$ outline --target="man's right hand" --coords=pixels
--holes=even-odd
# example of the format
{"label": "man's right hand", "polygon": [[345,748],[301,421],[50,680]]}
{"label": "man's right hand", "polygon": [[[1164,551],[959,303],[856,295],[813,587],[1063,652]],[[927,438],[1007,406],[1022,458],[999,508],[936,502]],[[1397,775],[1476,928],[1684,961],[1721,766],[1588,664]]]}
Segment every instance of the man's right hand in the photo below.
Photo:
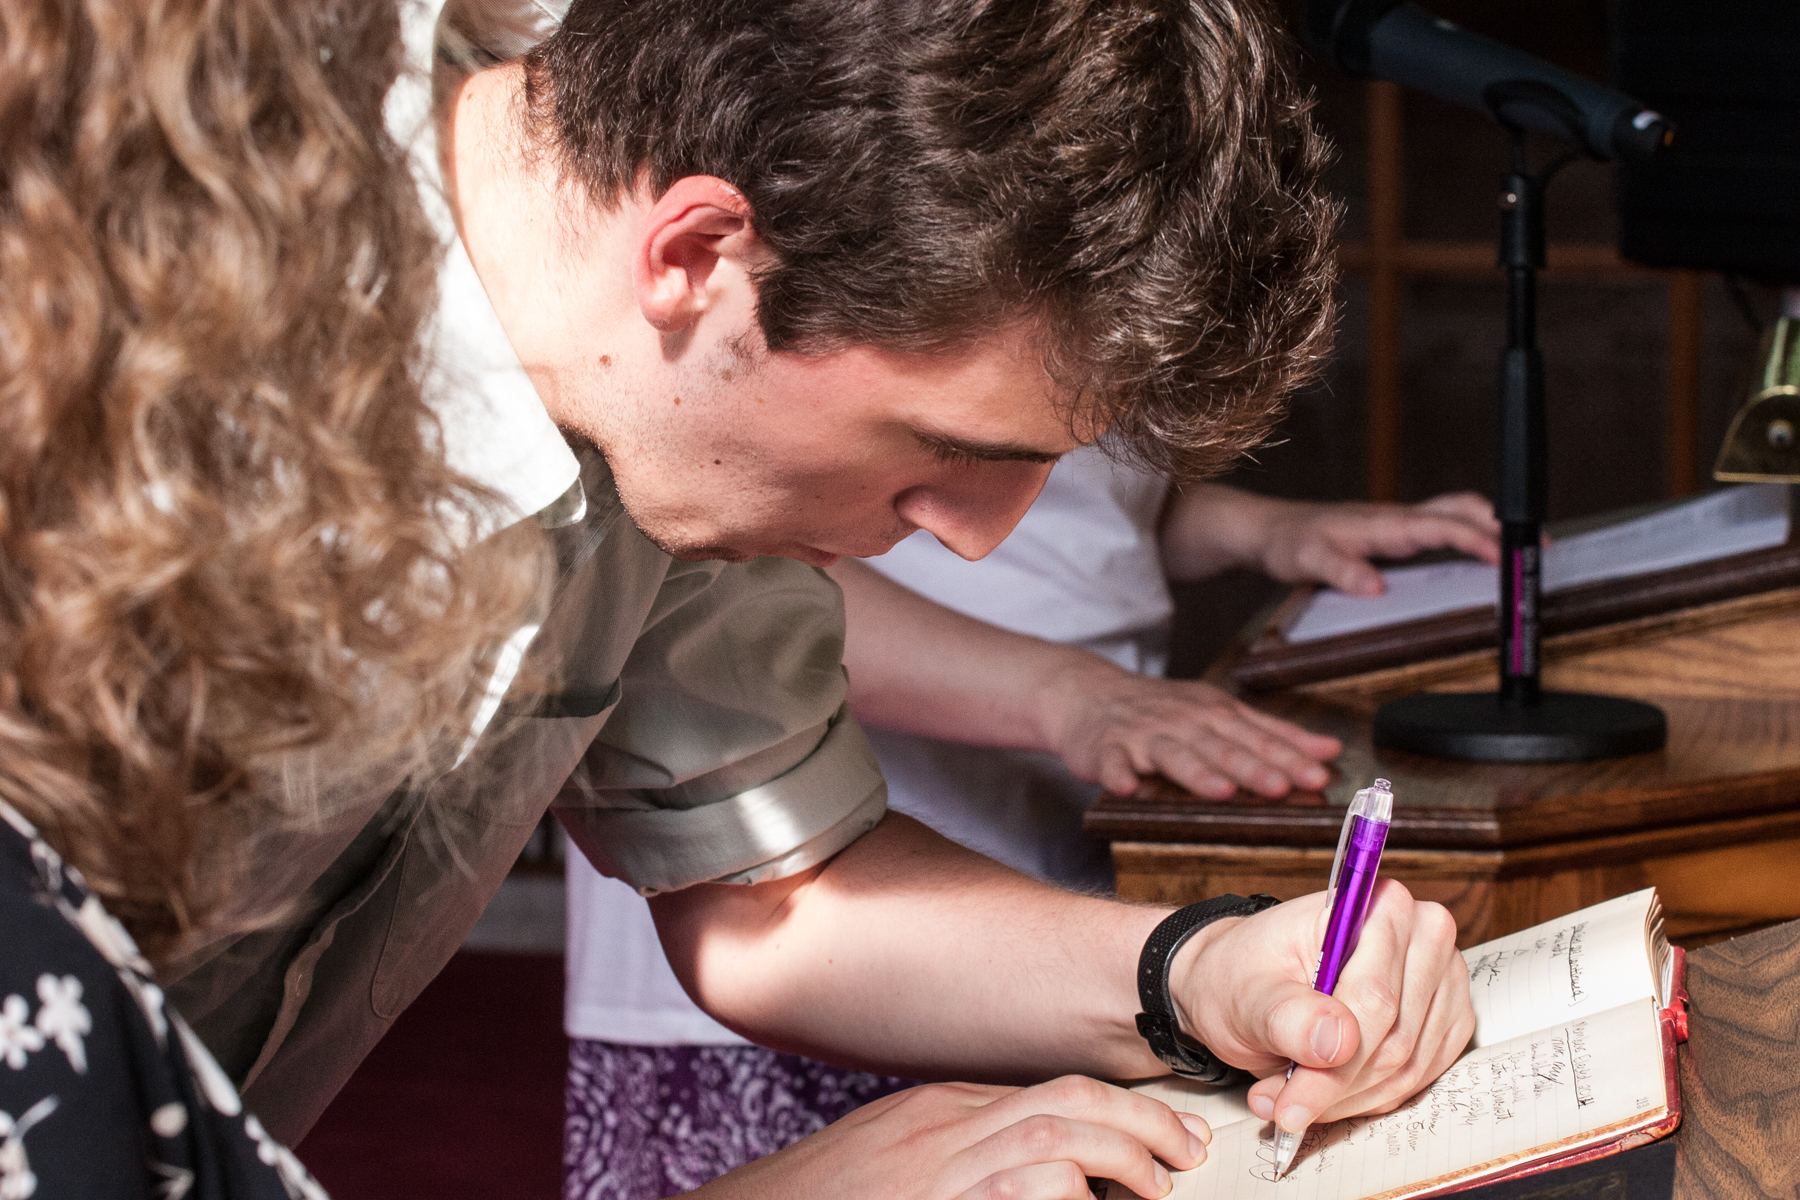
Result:
{"label": "man's right hand", "polygon": [[1089,1200],[1088,1177],[1114,1179],[1144,1197],[1163,1197],[1172,1187],[1168,1169],[1187,1170],[1203,1162],[1212,1133],[1200,1117],[1178,1114],[1158,1101],[1082,1076],[1068,1076],[1026,1089],[968,1084],[924,1084],[870,1103],[785,1150],[745,1165],[691,1194],[692,1200],[720,1200],[777,1195],[805,1197],[879,1197],[890,1200]]}
{"label": "man's right hand", "polygon": [[[1466,965],[1455,944],[1456,921],[1440,904],[1415,901],[1399,881],[1385,878],[1376,885],[1357,946],[1330,996],[1315,991],[1311,984],[1327,915],[1323,892],[1295,899],[1251,917],[1217,921],[1196,934],[1176,957],[1170,984],[1186,1029],[1222,1059],[1263,1076],[1247,1097],[1252,1111],[1294,1133],[1316,1121],[1392,1110],[1436,1079],[1466,1048],[1475,1026]],[[1285,1073],[1291,1059],[1298,1069]]]}

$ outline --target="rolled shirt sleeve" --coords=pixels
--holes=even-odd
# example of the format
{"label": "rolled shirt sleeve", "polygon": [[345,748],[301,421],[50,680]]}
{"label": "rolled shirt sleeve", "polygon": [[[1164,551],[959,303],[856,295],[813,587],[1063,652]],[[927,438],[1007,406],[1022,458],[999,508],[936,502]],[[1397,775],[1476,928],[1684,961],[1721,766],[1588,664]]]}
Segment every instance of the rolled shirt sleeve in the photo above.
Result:
{"label": "rolled shirt sleeve", "polygon": [[314,879],[304,890],[262,900],[284,903],[280,920],[208,946],[168,986],[245,1086],[270,1127],[297,1142],[367,1051],[457,949],[551,804],[596,866],[649,892],[714,880],[754,882],[799,872],[841,849],[881,820],[886,790],[866,740],[844,711],[842,594],[825,574],[792,560],[761,559],[742,564],[677,562],[646,539],[624,513],[603,458],[577,445],[585,504],[558,505],[548,532],[556,563],[555,586],[523,664],[472,753],[443,777],[398,787],[398,775],[372,780],[344,805],[362,814],[335,845],[317,828],[257,842],[258,878]]}
{"label": "rolled shirt sleeve", "polygon": [[619,700],[559,794],[555,810],[577,845],[602,872],[624,880],[646,895],[706,882],[756,883],[796,873],[827,859],[874,826],[886,810],[886,789],[872,749],[844,704],[842,593],[821,571],[790,560],[766,557],[742,564],[669,562],[668,570],[619,678]]}
{"label": "rolled shirt sleeve", "polygon": [[886,811],[886,789],[867,739],[847,712],[841,712],[821,731],[810,731],[801,761],[770,781],[712,801],[684,807],[657,807],[630,793],[593,790],[571,799],[578,785],[567,787],[555,810],[578,845],[603,872],[625,880],[646,896],[703,882],[757,883],[797,873],[827,859],[873,827]]}

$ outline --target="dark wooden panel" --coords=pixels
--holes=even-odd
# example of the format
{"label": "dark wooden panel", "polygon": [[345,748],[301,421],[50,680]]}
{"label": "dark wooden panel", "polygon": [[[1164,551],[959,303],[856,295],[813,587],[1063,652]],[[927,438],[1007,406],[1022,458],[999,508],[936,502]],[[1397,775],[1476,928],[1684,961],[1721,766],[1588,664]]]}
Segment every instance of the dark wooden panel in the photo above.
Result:
{"label": "dark wooden panel", "polygon": [[[1576,909],[1652,885],[1659,889],[1669,936],[1682,944],[1695,945],[1800,916],[1800,891],[1795,864],[1800,862],[1800,813],[1668,830],[1651,837],[1625,836],[1504,851],[1391,850],[1383,857],[1383,875],[1403,882],[1416,897],[1444,904],[1456,918],[1459,944],[1465,947],[1549,920]],[[1220,894],[1266,892],[1285,899],[1320,890],[1328,877],[1332,849],[1121,842],[1112,846],[1119,895],[1138,902],[1186,904]]]}
{"label": "dark wooden panel", "polygon": [[1696,271],[1676,271],[1669,276],[1669,380],[1664,439],[1665,489],[1670,496],[1683,496],[1695,491],[1700,469],[1698,450],[1699,406],[1702,342],[1702,279]]}
{"label": "dark wooden panel", "polygon": [[1372,254],[1368,263],[1370,308],[1368,377],[1366,397],[1369,499],[1380,501],[1397,501],[1401,494],[1401,436],[1402,278],[1398,260],[1404,239],[1402,164],[1403,121],[1401,92],[1396,84],[1373,80],[1366,85],[1369,138],[1368,198]]}
{"label": "dark wooden panel", "polygon": [[[1495,243],[1490,240],[1465,242],[1411,241],[1396,244],[1391,251],[1400,271],[1406,275],[1493,279],[1498,273]],[[1546,246],[1547,262],[1542,274],[1552,277],[1582,277],[1652,279],[1663,273],[1624,260],[1612,244],[1551,243]],[[1381,260],[1380,252],[1369,242],[1340,242],[1335,249],[1341,271],[1372,272]],[[1693,274],[1671,272],[1672,276]]]}
{"label": "dark wooden panel", "polygon": [[1677,1137],[1676,1197],[1680,1200],[1726,1200],[1800,1197],[1800,923],[1793,923],[1693,952],[1687,967],[1691,1002],[1690,1039],[1679,1060],[1684,1116]]}
{"label": "dark wooden panel", "polygon": [[[1215,895],[1268,893],[1286,900],[1322,889],[1334,857],[1331,849],[1291,849],[1276,847],[1182,846],[1120,842],[1112,847],[1119,896],[1143,903],[1189,904]],[[1491,937],[1495,876],[1503,860],[1500,852],[1449,852],[1394,850],[1384,855],[1383,876],[1402,881],[1416,898],[1443,904],[1457,920],[1459,946],[1471,945]]]}

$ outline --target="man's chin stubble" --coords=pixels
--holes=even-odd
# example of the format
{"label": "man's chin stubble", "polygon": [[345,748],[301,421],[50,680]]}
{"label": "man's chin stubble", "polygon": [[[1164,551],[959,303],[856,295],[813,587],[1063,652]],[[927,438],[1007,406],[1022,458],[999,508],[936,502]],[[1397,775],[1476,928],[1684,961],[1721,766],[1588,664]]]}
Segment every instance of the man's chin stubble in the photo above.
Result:
{"label": "man's chin stubble", "polygon": [[[820,530],[778,543],[761,550],[748,550],[739,545],[721,542],[707,542],[681,538],[675,531],[647,527],[632,516],[641,533],[660,550],[681,561],[720,561],[739,563],[766,556],[781,556],[818,566],[830,566],[843,556],[870,557],[883,555],[901,540],[917,531],[918,527],[897,518],[889,528],[871,537],[847,539],[843,530]],[[848,539],[857,543],[854,549],[824,550],[820,544],[843,546]],[[627,501],[627,516],[632,515]]]}
{"label": "man's chin stubble", "polygon": [[682,561],[722,561],[732,563],[744,563],[759,557],[785,557],[811,565],[825,567],[833,565],[842,556],[804,546],[760,553],[747,551],[724,545],[674,543],[666,544],[646,534],[647,538],[672,557]]}
{"label": "man's chin stubble", "polygon": [[680,561],[693,562],[705,561],[746,562],[758,556],[753,553],[720,544],[696,543],[672,540],[642,529],[646,538],[661,551]]}

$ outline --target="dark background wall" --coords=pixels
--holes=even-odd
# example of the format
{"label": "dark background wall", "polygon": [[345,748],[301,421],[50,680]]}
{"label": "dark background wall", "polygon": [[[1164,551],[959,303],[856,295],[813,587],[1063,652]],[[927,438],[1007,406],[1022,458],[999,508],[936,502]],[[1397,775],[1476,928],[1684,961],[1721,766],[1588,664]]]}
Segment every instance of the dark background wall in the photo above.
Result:
{"label": "dark background wall", "polygon": [[[1551,442],[1550,514],[1554,521],[1663,497],[1668,356],[1667,290],[1661,275],[1605,279],[1546,276],[1540,287],[1540,340],[1546,360]],[[1502,277],[1409,280],[1403,300],[1401,494],[1407,500],[1465,488],[1491,492],[1496,361],[1504,336]],[[1367,496],[1364,400],[1369,321],[1366,283],[1353,274],[1342,281],[1336,357],[1320,382],[1296,396],[1275,441],[1225,478],[1237,486],[1273,495],[1316,500],[1353,500]],[[1409,91],[1404,100],[1404,232],[1407,240],[1492,242],[1498,230],[1494,196],[1507,162],[1507,137],[1485,116]],[[1466,27],[1595,78],[1607,78],[1606,0],[1422,0],[1424,7]],[[1741,394],[1758,334],[1721,276],[1705,277],[1697,487],[1709,484],[1710,465]],[[1329,181],[1345,202],[1344,239],[1368,238],[1365,87],[1308,58],[1302,70],[1318,98],[1317,117],[1339,150]],[[1180,590],[1171,674],[1196,674],[1275,588],[1255,577],[1229,576]],[[1548,191],[1547,230],[1550,242],[1616,243],[1612,166],[1581,161],[1562,171]],[[1772,312],[1770,296],[1751,288],[1751,305]]]}

